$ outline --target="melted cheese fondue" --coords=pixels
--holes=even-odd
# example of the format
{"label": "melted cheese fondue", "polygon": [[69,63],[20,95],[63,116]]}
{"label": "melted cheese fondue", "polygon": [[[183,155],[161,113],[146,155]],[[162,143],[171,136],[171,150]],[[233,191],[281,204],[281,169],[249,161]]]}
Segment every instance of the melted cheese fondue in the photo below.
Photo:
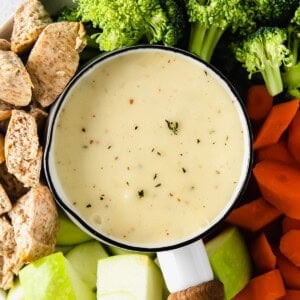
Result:
{"label": "melted cheese fondue", "polygon": [[64,192],[70,203],[89,224],[106,236],[126,244],[145,247],[159,247],[179,242],[199,234],[221,218],[233,201],[238,189],[244,169],[247,143],[240,110],[234,97],[230,90],[220,83],[212,72],[200,63],[186,56],[171,51],[145,50],[132,52],[128,51],[112,59],[107,59],[95,68],[91,69],[69,92],[65,103],[59,114],[54,137],[55,167]]}

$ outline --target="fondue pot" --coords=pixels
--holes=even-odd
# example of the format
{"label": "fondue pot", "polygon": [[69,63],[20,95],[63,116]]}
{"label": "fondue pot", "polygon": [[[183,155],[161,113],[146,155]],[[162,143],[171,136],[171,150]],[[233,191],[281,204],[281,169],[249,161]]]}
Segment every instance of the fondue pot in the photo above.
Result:
{"label": "fondue pot", "polygon": [[[249,178],[252,160],[250,126],[241,100],[238,94],[226,77],[214,67],[204,62],[192,54],[181,49],[158,46],[141,45],[111,52],[97,57],[83,66],[70,82],[56,103],[51,109],[48,123],[43,163],[46,180],[58,204],[77,225],[96,239],[104,243],[131,250],[146,252],[156,252],[160,266],[168,288],[173,296],[188,288],[190,296],[199,294],[198,299],[222,299],[223,295],[222,284],[213,279],[213,273],[204,247],[203,238],[209,235],[226,216],[242,195]],[[212,209],[216,210],[215,216],[207,218],[207,222],[195,230],[173,240],[169,238],[162,242],[148,241],[144,243],[137,240],[133,240],[124,235],[119,237],[112,232],[108,232],[97,226],[86,215],[81,213],[76,205],[72,195],[65,190],[69,177],[69,173],[60,174],[62,169],[58,166],[58,161],[64,158],[69,161],[65,168],[66,173],[71,168],[75,168],[72,164],[72,160],[76,160],[83,164],[88,160],[80,154],[73,156],[68,152],[74,149],[68,142],[71,138],[75,142],[81,140],[71,132],[66,131],[64,137],[59,140],[58,136],[65,119],[70,119],[72,115],[64,115],[71,105],[76,93],[80,93],[82,99],[86,96],[80,108],[75,110],[78,125],[82,118],[81,113],[93,114],[92,108],[96,105],[89,105],[92,95],[97,96],[99,89],[108,90],[114,95],[121,88],[121,84],[115,83],[115,77],[105,73],[115,64],[116,68],[116,73],[126,71],[134,67],[138,69],[147,64],[147,59],[143,60],[143,55],[154,55],[168,58],[168,63],[172,62],[173,58],[187,64],[191,64],[207,79],[207,83],[199,83],[199,93],[202,92],[201,100],[204,106],[212,106],[213,102],[209,99],[203,99],[207,93],[201,90],[213,81],[229,100],[230,115],[224,117],[227,121],[219,126],[220,130],[231,127],[231,122],[240,127],[237,131],[236,143],[240,145],[239,153],[234,153],[238,147],[234,146],[227,152],[233,161],[238,160],[236,178],[224,204],[214,204]],[[174,120],[165,119],[165,130],[169,130],[167,138],[173,141],[177,138],[181,138],[181,123]],[[223,159],[224,152],[209,152],[205,160]],[[182,89],[186,88],[183,83],[174,81],[170,84],[172,91],[176,89],[180,95]],[[100,223],[105,223],[105,219],[101,219],[101,210],[90,207],[90,211]],[[118,171],[109,171],[108,182],[114,182],[115,178],[122,176]],[[139,190],[136,195],[126,194],[123,199],[133,197],[141,198],[145,196],[143,190]],[[175,110],[171,101],[163,107],[166,114]],[[195,76],[188,79],[197,91],[199,77]],[[135,77],[136,85],[146,86],[147,76],[142,79]],[[149,81],[155,81],[161,65],[158,65]],[[230,175],[232,166],[231,162],[221,166]],[[186,78],[189,74],[185,70],[178,69],[175,73]],[[89,85],[85,93],[83,84],[89,76],[95,76],[89,79]],[[84,177],[87,173],[75,179],[74,188]],[[190,109],[191,115],[186,117],[192,119],[198,112]],[[181,228],[185,226],[179,217],[176,221]],[[128,105],[134,104],[135,99],[128,98]],[[58,149],[65,152],[65,156],[59,157]],[[200,119],[205,119],[206,115],[201,108],[198,113],[204,113]],[[146,212],[141,212],[140,220],[146,217]],[[87,164],[84,169],[88,172],[92,165]],[[207,199],[207,204],[214,203],[215,199]],[[100,135],[99,140],[93,140],[93,144],[102,142]],[[148,224],[150,233],[155,224]],[[125,80],[127,76],[120,75],[120,80]],[[103,154],[99,154],[97,159],[105,158]],[[120,220],[127,221],[126,216],[121,216]],[[205,189],[210,185],[208,183],[200,188]],[[138,164],[137,173],[143,167]],[[181,165],[180,169],[185,173],[186,169]],[[105,74],[101,81],[96,78]],[[128,212],[132,209],[128,201]],[[169,68],[167,63],[161,69]],[[183,115],[189,111],[180,110]],[[99,131],[97,127],[93,127],[95,132]],[[217,96],[223,101],[224,96]],[[206,212],[199,212],[199,217]],[[192,217],[194,223],[198,218]],[[169,81],[175,78],[164,78]],[[162,93],[164,88],[163,83],[161,87]],[[145,97],[150,97],[149,91]],[[195,140],[200,144],[200,138]],[[60,142],[61,148],[56,148]],[[81,131],[87,130],[82,126]],[[203,126],[199,120],[199,127]],[[133,129],[138,130],[136,124]],[[197,181],[196,174],[193,180]],[[102,120],[106,119],[104,113]],[[139,151],[144,151],[141,146]],[[109,132],[109,127],[105,132]]]}

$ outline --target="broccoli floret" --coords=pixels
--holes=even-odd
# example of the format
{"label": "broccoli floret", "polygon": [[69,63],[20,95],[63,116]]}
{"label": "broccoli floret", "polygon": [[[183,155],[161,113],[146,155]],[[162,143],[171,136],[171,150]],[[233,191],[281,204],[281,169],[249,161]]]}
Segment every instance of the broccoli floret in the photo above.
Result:
{"label": "broccoli floret", "polygon": [[295,10],[299,5],[299,0],[254,0],[256,4],[256,19],[260,25],[265,26],[275,26],[286,27],[293,15]]}
{"label": "broccoli floret", "polygon": [[292,61],[290,65],[286,67],[282,74],[284,83],[284,87],[286,88],[288,97],[295,97],[300,98],[300,63],[299,59],[300,43],[300,5],[299,8],[295,11],[294,15],[289,24],[287,28],[288,32],[288,47],[291,52],[292,56]]}
{"label": "broccoli floret", "polygon": [[167,28],[162,40],[165,45],[176,45],[183,37],[185,32],[186,26],[186,14],[184,4],[180,3],[180,1],[178,0],[162,0],[161,4],[167,16],[168,21],[167,26]]}
{"label": "broccoli floret", "polygon": [[251,78],[252,74],[259,72],[262,76],[268,90],[271,95],[275,96],[283,91],[283,84],[281,74],[281,66],[291,64],[292,58],[290,51],[285,44],[287,38],[287,34],[286,30],[276,27],[260,27],[259,29],[245,38],[240,44],[236,44],[233,49],[237,60],[243,64],[249,74],[249,78]]}
{"label": "broccoli floret", "polygon": [[76,7],[73,7],[65,6],[58,12],[57,21],[64,21],[75,22],[80,21],[81,18]]}
{"label": "broccoli floret", "polygon": [[186,6],[189,19],[191,23],[191,33],[190,37],[189,50],[197,55],[205,61],[210,62],[216,46],[224,32],[229,28],[234,32],[241,28],[249,30],[249,31],[253,29],[255,25],[254,18],[254,10],[247,0],[187,0]]}
{"label": "broccoli floret", "polygon": [[78,5],[78,11],[81,16],[83,22],[92,22],[93,26],[100,31],[92,36],[99,45],[100,49],[104,51],[109,51],[120,48],[134,45],[145,38],[150,43],[155,43],[162,42],[166,45],[170,46],[174,46],[181,37],[183,32],[177,29],[181,26],[175,22],[180,18],[180,10],[177,9],[175,0],[166,0],[162,2],[159,0],[94,0],[75,0]]}

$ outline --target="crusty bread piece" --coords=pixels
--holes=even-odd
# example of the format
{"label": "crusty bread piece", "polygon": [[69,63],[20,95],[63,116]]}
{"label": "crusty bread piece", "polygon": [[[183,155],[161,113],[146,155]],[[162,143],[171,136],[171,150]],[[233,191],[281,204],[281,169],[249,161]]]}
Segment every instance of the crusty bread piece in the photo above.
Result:
{"label": "crusty bread piece", "polygon": [[5,190],[1,184],[0,185],[0,216],[4,214],[5,213],[9,212],[11,210],[12,206],[11,202]]}
{"label": "crusty bread piece", "polygon": [[29,188],[25,188],[23,184],[12,174],[8,172],[5,161],[4,163],[0,164],[0,182],[7,194],[12,203],[13,203],[22,196],[26,193],[28,192]]}
{"label": "crusty bread piece", "polygon": [[5,137],[4,150],[6,163],[8,172],[14,175],[19,181],[23,183],[25,187],[33,187],[38,185],[39,183],[42,159],[42,150],[39,144],[36,121],[34,117],[28,113],[22,110],[18,110],[12,110],[12,114],[10,119]]}
{"label": "crusty bread piece", "polygon": [[33,86],[29,75],[22,61],[14,52],[10,51],[0,50],[0,98],[1,100],[16,106],[25,106],[29,104],[31,100],[32,94],[32,88]]}
{"label": "crusty bread piece", "polygon": [[5,39],[0,38],[0,50],[9,51],[11,50],[11,46],[10,42]]}
{"label": "crusty bread piece", "polygon": [[15,253],[16,245],[14,234],[14,230],[12,226],[6,217],[2,216],[0,219],[0,239],[1,243],[0,244],[0,288],[7,290],[13,285],[14,271],[17,262],[16,251]]}
{"label": "crusty bread piece", "polygon": [[46,185],[40,185],[30,189],[28,193],[27,193],[18,200],[9,213],[14,230],[15,236],[17,257],[24,263],[28,263],[53,252],[54,250],[56,239],[56,235],[58,228],[58,214],[55,202],[51,192]]}
{"label": "crusty bread piece", "polygon": [[85,40],[84,38],[85,32],[82,24],[77,22],[57,22],[49,25],[43,30],[31,51],[27,61],[26,67],[31,77],[34,86],[33,93],[33,98],[44,107],[51,105],[58,97],[77,70],[79,62],[79,52],[85,47]]}
{"label": "crusty bread piece", "polygon": [[24,0],[16,11],[14,15],[14,22],[13,29],[11,37],[11,50],[18,54],[21,54],[29,50],[37,39],[42,30],[49,24],[53,21],[52,20],[49,15],[40,1],[36,0]]}

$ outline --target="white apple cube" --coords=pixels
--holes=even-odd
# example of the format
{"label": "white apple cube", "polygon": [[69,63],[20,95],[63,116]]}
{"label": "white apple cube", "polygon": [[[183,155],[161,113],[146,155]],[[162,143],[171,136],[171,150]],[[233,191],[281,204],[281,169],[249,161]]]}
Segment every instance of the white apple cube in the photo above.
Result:
{"label": "white apple cube", "polygon": [[125,254],[123,255],[119,255],[111,256],[107,258],[99,260],[97,274],[97,300],[110,299],[118,299],[116,298],[112,298],[119,294],[126,293],[120,299],[129,299],[132,294],[132,299],[147,300],[161,300],[162,298],[163,280],[162,275],[158,267],[149,256],[140,254]]}
{"label": "white apple cube", "polygon": [[98,260],[109,256],[103,246],[97,241],[93,240],[93,241],[83,243],[76,246],[67,253],[66,257],[73,267],[78,273],[82,280],[89,286],[91,290],[96,290],[97,272],[97,266]]}
{"label": "white apple cube", "polygon": [[67,300],[75,300],[79,299],[90,300],[96,299],[96,296],[86,284],[82,281],[77,273],[67,259],[63,255],[60,251],[37,260],[23,268],[19,273],[20,283],[24,293],[25,299],[36,300]]}

